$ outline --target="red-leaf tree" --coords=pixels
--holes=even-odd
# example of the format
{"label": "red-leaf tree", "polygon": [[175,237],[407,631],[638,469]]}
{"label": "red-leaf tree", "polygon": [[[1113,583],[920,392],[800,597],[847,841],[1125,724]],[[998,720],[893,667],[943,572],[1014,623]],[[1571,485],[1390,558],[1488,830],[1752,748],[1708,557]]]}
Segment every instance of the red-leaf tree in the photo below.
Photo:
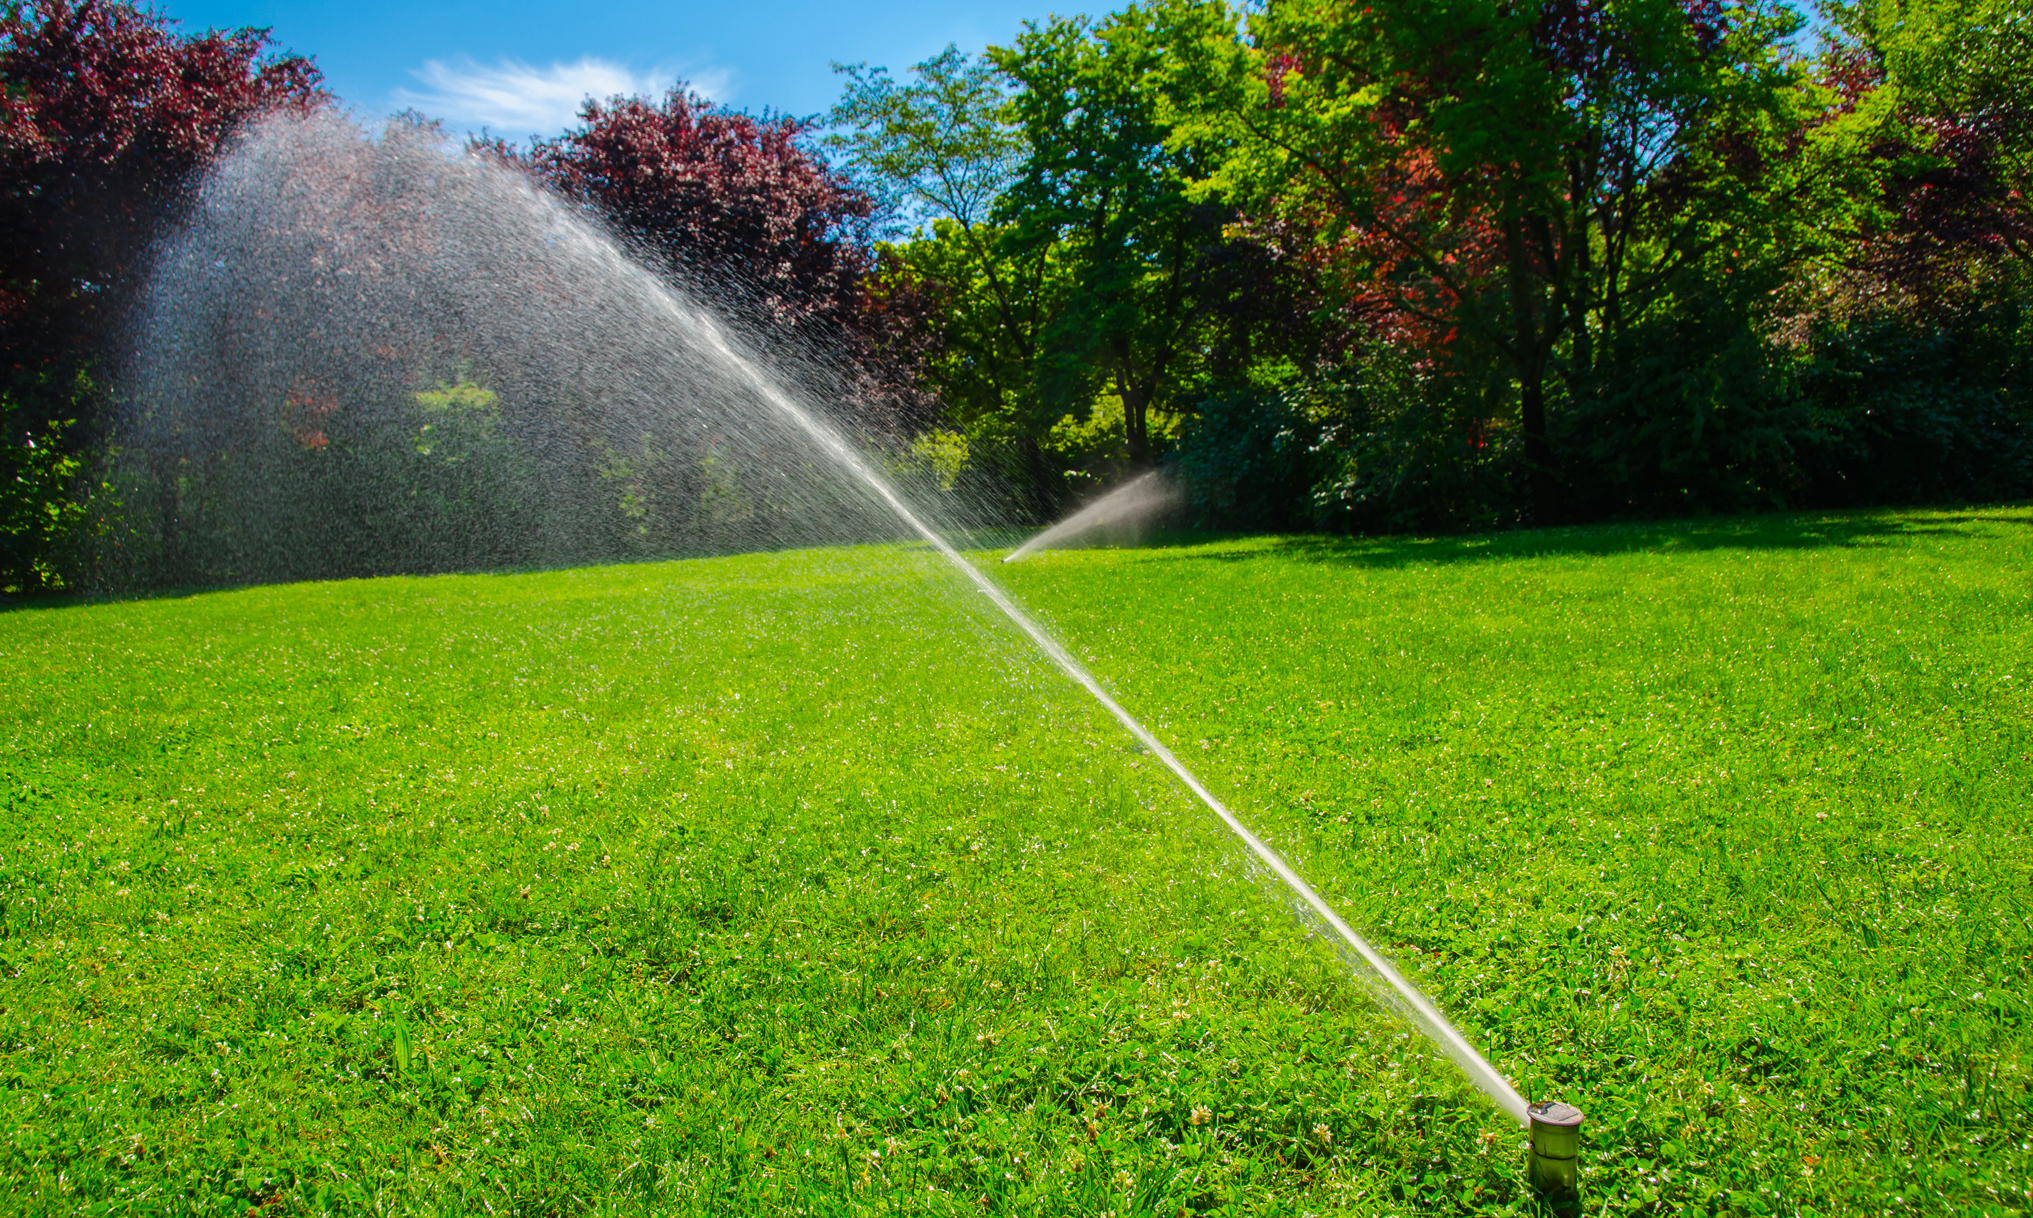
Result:
{"label": "red-leaf tree", "polygon": [[24,379],[66,381],[84,369],[111,332],[160,225],[241,120],[270,106],[314,106],[322,99],[319,72],[309,59],[293,55],[270,56],[268,32],[254,29],[181,36],[164,17],[114,0],[36,0],[0,12],[0,232],[0,358],[16,392]]}
{"label": "red-leaf tree", "polygon": [[691,283],[730,293],[727,303],[774,339],[790,338],[816,346],[848,374],[850,405],[865,422],[909,429],[928,420],[934,404],[916,385],[928,335],[926,295],[877,252],[864,225],[874,209],[868,196],[838,177],[803,145],[811,124],[781,115],[758,116],[716,108],[681,86],[658,103],[637,97],[586,103],[580,127],[554,140],[537,141],[524,162],[559,192],[590,205]]}

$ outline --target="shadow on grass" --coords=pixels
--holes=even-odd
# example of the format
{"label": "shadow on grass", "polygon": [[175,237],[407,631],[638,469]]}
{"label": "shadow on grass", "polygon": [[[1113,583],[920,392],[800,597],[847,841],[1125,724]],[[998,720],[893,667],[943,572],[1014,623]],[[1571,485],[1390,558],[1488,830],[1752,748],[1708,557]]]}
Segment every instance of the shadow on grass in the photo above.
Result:
{"label": "shadow on grass", "polygon": [[1266,557],[1383,569],[1484,560],[1547,557],[1602,557],[1640,552],[1687,553],[1716,550],[1802,550],[1860,548],[1931,535],[1967,536],[1971,525],[2033,525],[2033,508],[2023,504],[1949,510],[1881,509],[1621,523],[1445,536],[1354,537],[1299,535],[1216,534],[1172,531],[1150,538],[1141,547],[1153,561],[1241,562]]}
{"label": "shadow on grass", "polygon": [[[1241,562],[1267,557],[1384,569],[1495,559],[1564,556],[1609,556],[1646,551],[1681,553],[1725,549],[1759,550],[1855,548],[1928,535],[1965,535],[1972,524],[2033,525],[2033,503],[1953,509],[1879,509],[1619,523],[1481,534],[1372,537],[1162,531],[1131,545],[1080,547],[1141,552],[1144,561]],[[684,554],[620,558],[599,562],[438,571],[401,571],[262,583],[258,581],[103,593],[0,597],[0,613],[114,602],[174,600],[253,587],[396,577],[426,578],[441,575],[514,575],[788,551],[798,546],[758,546]],[[1028,530],[976,529],[948,534],[958,549],[978,553],[1008,548],[1020,542]],[[900,537],[902,544],[922,545],[913,538]]]}

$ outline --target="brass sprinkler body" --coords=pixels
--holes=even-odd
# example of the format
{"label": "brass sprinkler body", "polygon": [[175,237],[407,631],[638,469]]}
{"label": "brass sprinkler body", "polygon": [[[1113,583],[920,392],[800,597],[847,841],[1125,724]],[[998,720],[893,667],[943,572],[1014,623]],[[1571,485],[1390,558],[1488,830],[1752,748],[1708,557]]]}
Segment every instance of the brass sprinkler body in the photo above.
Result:
{"label": "brass sprinkler body", "polygon": [[1579,1193],[1578,1150],[1583,1113],[1575,1106],[1555,1101],[1542,1101],[1528,1107],[1530,1139],[1528,1155],[1528,1181],[1535,1191],[1549,1198],[1574,1197]]}

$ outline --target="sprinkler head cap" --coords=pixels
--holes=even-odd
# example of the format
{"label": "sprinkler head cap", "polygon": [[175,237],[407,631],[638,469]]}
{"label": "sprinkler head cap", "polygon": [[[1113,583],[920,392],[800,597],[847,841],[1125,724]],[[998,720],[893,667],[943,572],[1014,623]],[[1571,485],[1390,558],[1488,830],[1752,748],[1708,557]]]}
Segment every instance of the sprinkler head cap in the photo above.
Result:
{"label": "sprinkler head cap", "polygon": [[1529,1106],[1530,1149],[1528,1163],[1530,1182],[1534,1189],[1547,1194],[1572,1194],[1578,1192],[1579,1129],[1583,1120],[1583,1113],[1572,1105],[1555,1101],[1543,1101]]}

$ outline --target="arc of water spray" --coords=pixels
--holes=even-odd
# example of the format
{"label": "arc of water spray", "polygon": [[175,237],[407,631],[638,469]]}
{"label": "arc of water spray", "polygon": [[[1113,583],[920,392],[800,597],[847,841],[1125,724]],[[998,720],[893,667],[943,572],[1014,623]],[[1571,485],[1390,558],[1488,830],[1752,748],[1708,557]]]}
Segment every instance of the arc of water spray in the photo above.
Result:
{"label": "arc of water spray", "polygon": [[1291,893],[1303,912],[1335,949],[1361,959],[1387,987],[1392,1006],[1443,1050],[1487,1096],[1521,1125],[1529,1124],[1526,1102],[1427,998],[1336,913],[1281,856],[1246,827],[1159,739],[1114,699],[1067,649],[1027,614],[993,581],[922,520],[890,485],[838,432],[795,400],[734,346],[710,316],[684,308],[672,294],[660,288],[653,294],[671,311],[676,321],[743,376],[755,392],[863,482],[909,528],[958,570],[1070,678],[1080,685],[1212,812]]}

